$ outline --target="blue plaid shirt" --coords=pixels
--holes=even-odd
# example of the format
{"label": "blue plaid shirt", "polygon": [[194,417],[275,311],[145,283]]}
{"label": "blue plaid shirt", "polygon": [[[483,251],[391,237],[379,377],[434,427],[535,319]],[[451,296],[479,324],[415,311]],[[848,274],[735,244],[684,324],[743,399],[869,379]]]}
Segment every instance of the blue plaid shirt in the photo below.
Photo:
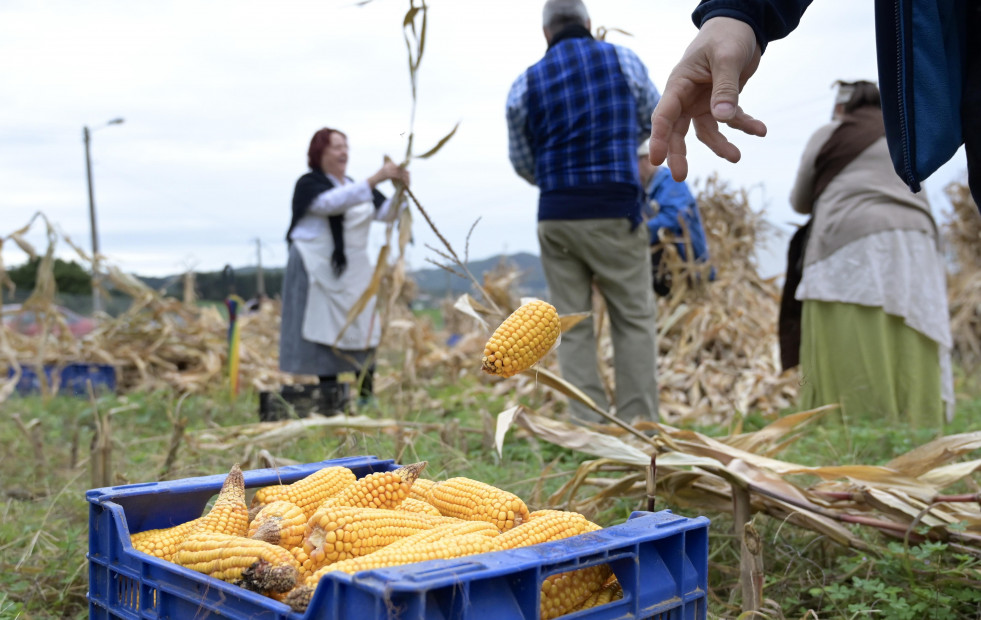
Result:
{"label": "blue plaid shirt", "polygon": [[[509,158],[517,174],[539,187],[543,193],[586,187],[603,188],[623,186],[625,192],[634,191],[634,197],[640,192],[635,153],[638,144],[650,137],[650,118],[660,96],[641,60],[628,48],[592,39],[583,31],[582,35],[562,39],[551,46],[543,59],[524,72],[513,84],[508,96],[506,113],[509,132]],[[594,213],[583,217],[603,217]]]}

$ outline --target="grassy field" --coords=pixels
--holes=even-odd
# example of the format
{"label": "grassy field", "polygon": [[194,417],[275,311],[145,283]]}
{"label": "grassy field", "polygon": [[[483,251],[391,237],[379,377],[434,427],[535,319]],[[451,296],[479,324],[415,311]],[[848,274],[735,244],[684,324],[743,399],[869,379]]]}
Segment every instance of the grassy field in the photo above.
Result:
{"label": "grassy field", "polygon": [[[181,397],[167,391],[103,397],[93,402],[71,398],[15,397],[5,402],[0,427],[0,489],[0,619],[86,618],[88,506],[83,493],[93,486],[89,458],[95,423],[109,421],[112,439],[111,466],[114,485],[224,473],[237,461],[245,469],[259,467],[259,451],[301,463],[345,456],[372,455],[401,462],[428,461],[427,478],[467,475],[515,492],[533,507],[564,483],[584,456],[532,439],[505,442],[503,459],[488,445],[487,420],[506,406],[504,399],[465,377],[429,394],[383,395],[373,416],[398,418],[401,431],[360,432],[318,429],[271,444],[232,443],[221,449],[205,445],[209,432],[257,421],[256,394]],[[949,552],[942,544],[925,545],[912,551],[895,546],[895,557],[873,559],[835,545],[818,534],[760,515],[755,522],[765,542],[766,612],[758,618],[859,618],[874,613],[885,618],[977,618],[981,612],[977,560]],[[820,426],[780,457],[806,464],[864,463],[876,465],[932,438],[931,433],[870,424],[848,428]],[[729,514],[706,514],[710,519],[710,618],[738,617],[739,548]],[[981,414],[981,400],[977,392],[963,395],[950,434],[975,429]],[[622,500],[608,505],[592,519],[605,527],[624,521],[632,510],[644,507]],[[662,503],[660,507],[693,517],[691,512]],[[764,419],[746,418],[746,427],[762,426]],[[707,434],[724,435],[729,429],[701,428]]]}

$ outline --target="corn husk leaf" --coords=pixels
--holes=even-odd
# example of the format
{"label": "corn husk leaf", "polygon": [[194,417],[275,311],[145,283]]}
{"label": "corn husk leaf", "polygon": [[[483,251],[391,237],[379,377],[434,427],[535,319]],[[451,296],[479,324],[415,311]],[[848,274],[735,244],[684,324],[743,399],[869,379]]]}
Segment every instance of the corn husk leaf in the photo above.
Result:
{"label": "corn husk leaf", "polygon": [[559,316],[560,322],[560,331],[564,333],[582,321],[591,316],[591,313],[583,312],[585,313],[572,313]]}
{"label": "corn husk leaf", "polygon": [[420,159],[427,159],[438,152],[455,134],[461,123],[457,122],[453,129],[445,136],[438,141],[436,145],[424,153],[415,157]]}

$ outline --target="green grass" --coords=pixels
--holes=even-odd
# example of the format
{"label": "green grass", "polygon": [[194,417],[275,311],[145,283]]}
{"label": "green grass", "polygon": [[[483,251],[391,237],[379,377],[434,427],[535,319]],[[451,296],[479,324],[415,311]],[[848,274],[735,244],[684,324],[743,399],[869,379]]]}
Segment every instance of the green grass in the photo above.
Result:
{"label": "green grass", "polygon": [[[100,398],[94,404],[81,399],[25,397],[7,400],[0,426],[0,489],[0,619],[87,618],[87,505],[83,494],[93,486],[88,461],[96,414],[112,413],[114,485],[224,473],[235,462],[247,463],[263,447],[274,455],[302,462],[357,455],[374,455],[403,462],[428,460],[427,477],[465,475],[492,483],[519,494],[534,507],[559,488],[585,457],[535,439],[508,437],[501,458],[492,447],[493,417],[507,406],[506,396],[496,396],[472,377],[433,383],[441,387],[381,395],[378,415],[403,420],[403,432],[338,432],[321,428],[276,444],[216,450],[202,449],[198,440],[206,430],[257,422],[257,395],[249,393],[232,400],[225,394],[180,398],[166,391]],[[870,558],[835,545],[818,534],[759,514],[755,523],[765,542],[766,597],[776,602],[768,617],[801,618],[809,608],[820,618],[860,617],[863,610],[877,610],[882,617],[935,613],[941,603],[948,618],[978,617],[977,570],[971,561],[940,549],[919,550],[915,557],[901,548],[887,558]],[[862,422],[849,427],[816,425],[781,457],[807,464],[882,463],[932,438],[932,434]],[[706,514],[710,519],[710,618],[738,616],[738,583],[739,549],[728,514]],[[972,430],[981,418],[981,399],[963,398],[949,433]],[[612,503],[592,518],[605,527],[624,521],[640,504],[624,500]],[[176,417],[187,418],[187,436],[171,469],[163,471]],[[945,599],[931,598],[922,575],[946,582]],[[12,416],[31,426],[40,446],[39,454]],[[750,416],[743,422],[747,431],[764,423],[762,418]],[[699,513],[662,503],[658,506],[691,517]],[[726,435],[726,428],[699,428],[710,435]],[[529,407],[541,406],[534,396],[524,399]],[[872,537],[867,531],[854,530],[859,536]]]}
{"label": "green grass", "polygon": [[413,310],[413,314],[417,317],[426,317],[431,323],[436,330],[441,330],[444,326],[444,321],[442,311],[437,308],[420,308]]}

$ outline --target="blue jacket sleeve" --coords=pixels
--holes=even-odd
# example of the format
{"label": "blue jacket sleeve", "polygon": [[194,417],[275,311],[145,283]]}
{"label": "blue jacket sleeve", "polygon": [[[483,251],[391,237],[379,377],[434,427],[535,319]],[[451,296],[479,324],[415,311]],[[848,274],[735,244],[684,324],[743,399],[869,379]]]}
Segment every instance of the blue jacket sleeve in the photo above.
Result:
{"label": "blue jacket sleeve", "polygon": [[694,208],[695,200],[686,183],[674,181],[668,168],[661,166],[655,175],[649,197],[657,202],[659,206],[658,212],[648,223],[652,245],[658,241],[657,232],[662,227],[677,236],[684,234],[678,216],[684,216]]}
{"label": "blue jacket sleeve", "polygon": [[696,26],[700,28],[704,22],[713,17],[728,17],[745,22],[753,29],[760,47],[764,52],[769,42],[785,37],[797,27],[803,14],[813,0],[702,0],[693,13],[692,18]]}

